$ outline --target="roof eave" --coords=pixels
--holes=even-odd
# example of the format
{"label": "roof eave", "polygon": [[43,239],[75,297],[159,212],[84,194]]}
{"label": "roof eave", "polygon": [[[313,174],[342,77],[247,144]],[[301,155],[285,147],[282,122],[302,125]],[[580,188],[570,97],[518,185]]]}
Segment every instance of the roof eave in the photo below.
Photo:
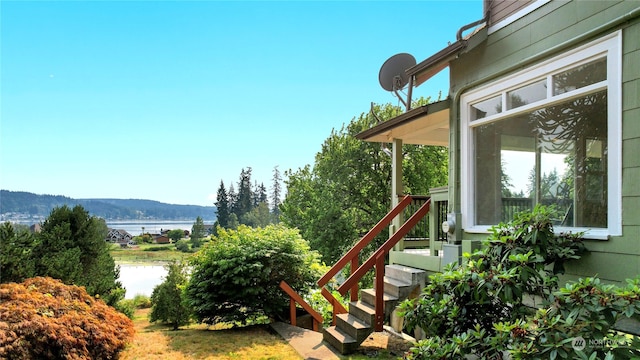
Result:
{"label": "roof eave", "polygon": [[414,86],[417,86],[424,82],[443,69],[447,67],[450,61],[457,57],[460,52],[465,49],[467,45],[467,39],[462,39],[453,43],[421,62],[406,70],[406,73],[411,77],[415,77]]}
{"label": "roof eave", "polygon": [[378,135],[411,122],[424,116],[446,110],[450,108],[450,100],[448,97],[447,99],[414,108],[396,117],[381,123],[367,130],[361,132],[355,135],[357,139],[365,141],[371,141],[372,138]]}

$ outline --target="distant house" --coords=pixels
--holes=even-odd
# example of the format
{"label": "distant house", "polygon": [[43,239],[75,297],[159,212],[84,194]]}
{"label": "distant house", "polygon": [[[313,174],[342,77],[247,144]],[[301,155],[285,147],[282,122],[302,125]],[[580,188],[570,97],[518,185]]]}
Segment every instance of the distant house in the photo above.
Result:
{"label": "distant house", "polygon": [[133,237],[131,234],[126,231],[122,229],[117,229],[109,228],[106,240],[107,241],[114,243],[125,244],[129,243],[129,241],[131,241]]}
{"label": "distant house", "polygon": [[169,244],[170,242],[170,238],[165,235],[158,235],[154,237],[154,242],[158,244]]}
{"label": "distant house", "polygon": [[37,233],[41,232],[41,225],[38,223],[30,226],[30,231],[33,233]]}

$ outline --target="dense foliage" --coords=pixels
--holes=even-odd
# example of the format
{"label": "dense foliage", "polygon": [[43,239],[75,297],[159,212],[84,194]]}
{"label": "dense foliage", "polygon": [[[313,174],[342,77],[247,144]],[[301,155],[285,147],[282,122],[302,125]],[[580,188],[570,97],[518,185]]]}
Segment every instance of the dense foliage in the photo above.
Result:
{"label": "dense foliage", "polygon": [[207,231],[206,231],[203,219],[199,215],[192,227],[190,238],[193,248],[199,248],[201,245],[203,240],[207,235]]}
{"label": "dense foliage", "polygon": [[[369,113],[360,115],[338,131],[334,130],[324,142],[320,151],[316,156],[314,167],[309,166],[287,173],[287,194],[281,206],[281,220],[289,226],[298,228],[314,249],[321,253],[325,262],[331,264],[341,257],[351,246],[390,210],[390,200],[392,159],[385,151],[388,144],[366,142],[356,139],[355,135],[377,124],[379,118],[386,120],[401,114],[400,108],[389,105],[373,107],[377,117]],[[448,153],[447,148],[432,146],[403,145],[403,181],[406,194],[423,195],[428,194],[430,188],[447,184],[448,164]],[[371,246],[376,247],[389,237],[386,229]],[[415,105],[425,104],[429,99],[420,99]]]}
{"label": "dense foliage", "polygon": [[89,296],[83,288],[71,285],[65,285],[61,282],[50,278],[37,277],[29,279],[22,283],[9,283],[0,285],[0,358],[7,359],[115,359],[133,337],[134,331],[133,323],[125,316],[104,303]]}
{"label": "dense foliage", "polygon": [[278,287],[282,279],[300,293],[304,293],[320,277],[318,255],[310,250],[308,243],[301,237],[298,231],[279,225],[271,225],[264,228],[252,228],[242,225],[235,230],[218,229],[218,234],[191,259],[192,273],[186,292],[196,317],[200,322],[211,324],[221,322],[244,324],[262,316],[275,317],[285,313],[289,303],[287,295]]}
{"label": "dense foliage", "polygon": [[[518,214],[512,222],[494,227],[482,250],[466,256],[466,261],[461,265],[451,265],[443,273],[433,274],[419,299],[403,302],[402,307],[409,328],[420,327],[426,336],[412,351],[410,359],[439,359],[462,358],[466,355],[474,354],[482,358],[501,359],[506,351],[516,358],[575,358],[593,354],[572,350],[572,340],[579,336],[600,341],[604,339],[623,341],[611,327],[622,316],[640,317],[640,293],[637,280],[628,289],[622,290],[599,286],[599,280],[586,279],[559,290],[556,275],[564,271],[563,265],[566,261],[579,258],[584,249],[581,238],[575,234],[554,235],[552,223],[553,210],[538,206],[533,211]],[[534,298],[545,303],[537,313],[524,300]],[[623,348],[614,351],[619,356],[629,355],[633,352],[625,341]],[[587,349],[603,357],[612,348]]]}
{"label": "dense foliage", "polygon": [[[242,168],[237,185],[237,189],[231,184],[227,190],[223,181],[221,181],[218,189],[215,203],[217,220],[214,227],[218,226],[228,229],[236,229],[238,225],[246,225],[254,227],[264,227],[270,224],[279,222],[279,210],[281,186],[282,181],[277,165],[274,169],[273,181],[271,197],[268,196],[266,186],[262,183],[252,182],[252,167]],[[269,204],[269,197],[271,200],[271,208]]]}
{"label": "dense foliage", "polygon": [[0,227],[0,283],[15,282],[20,282],[35,275],[35,264],[32,253],[35,242],[35,237],[29,229],[25,226],[17,226],[5,221]]}
{"label": "dense foliage", "polygon": [[[66,206],[53,209],[48,217],[42,224],[40,232],[31,235],[21,231],[16,232],[12,230],[13,225],[6,223],[0,228],[0,240],[3,266],[0,278],[2,282],[18,282],[33,276],[46,276],[61,280],[65,283],[84,286],[90,295],[98,295],[110,305],[115,305],[124,295],[124,290],[118,281],[119,271],[109,253],[108,245],[105,241],[107,227],[103,220],[90,215],[82,206],[77,205],[72,209]],[[5,268],[4,264],[9,264],[11,268]]]}
{"label": "dense foliage", "polygon": [[184,290],[188,282],[188,275],[186,265],[179,263],[173,262],[165,266],[167,270],[167,275],[163,282],[154,288],[151,298],[152,309],[150,313],[150,322],[160,321],[172,325],[175,331],[181,326],[189,323],[191,316],[191,308],[186,299]]}

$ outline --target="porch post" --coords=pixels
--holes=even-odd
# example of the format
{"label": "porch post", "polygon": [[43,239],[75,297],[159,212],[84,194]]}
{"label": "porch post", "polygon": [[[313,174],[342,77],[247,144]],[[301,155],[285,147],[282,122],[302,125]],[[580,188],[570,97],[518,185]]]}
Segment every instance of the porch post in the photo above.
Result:
{"label": "porch post", "polygon": [[[399,196],[403,196],[403,188],[402,179],[403,175],[402,162],[403,155],[402,154],[402,146],[403,144],[402,139],[396,139],[394,138],[392,142],[392,165],[391,188],[391,209],[398,205],[399,201]],[[399,214],[392,222],[390,229],[390,235],[396,232],[403,223],[402,214]],[[404,240],[400,240],[394,247],[394,250],[400,251],[404,250]]]}

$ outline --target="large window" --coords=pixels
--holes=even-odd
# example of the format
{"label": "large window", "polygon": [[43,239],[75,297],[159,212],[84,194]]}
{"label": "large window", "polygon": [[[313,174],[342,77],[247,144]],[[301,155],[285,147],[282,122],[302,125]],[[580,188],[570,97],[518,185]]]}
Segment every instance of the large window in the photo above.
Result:
{"label": "large window", "polygon": [[554,205],[558,211],[555,227],[560,231],[587,231],[587,237],[601,238],[621,234],[620,97],[620,34],[616,33],[600,40],[463,95],[461,99],[462,137],[462,192],[463,224],[466,231],[486,231],[488,227],[511,219],[516,212],[531,208],[537,204]]}

